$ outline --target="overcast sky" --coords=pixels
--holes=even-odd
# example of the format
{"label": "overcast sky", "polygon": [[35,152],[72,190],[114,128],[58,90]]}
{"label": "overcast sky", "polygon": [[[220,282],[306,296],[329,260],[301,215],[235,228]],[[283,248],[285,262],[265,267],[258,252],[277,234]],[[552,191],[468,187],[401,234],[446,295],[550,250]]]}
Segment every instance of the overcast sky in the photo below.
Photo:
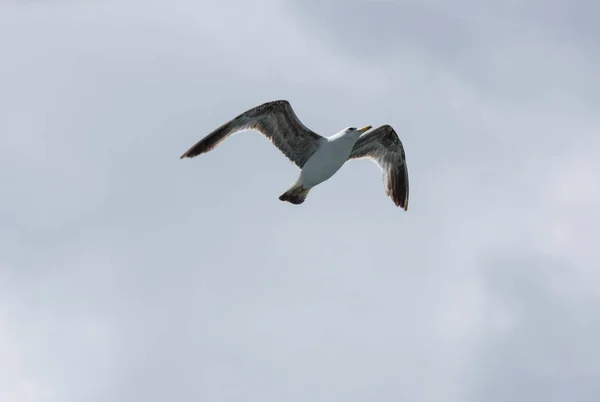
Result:
{"label": "overcast sky", "polygon": [[[242,401],[271,402],[415,402],[600,401],[600,212],[600,52],[599,3],[590,1],[329,1],[194,1],[190,0],[28,1],[0,0],[0,396],[2,402],[225,402]],[[301,207],[277,200],[295,179],[298,169],[256,131],[232,137],[211,153],[182,162],[178,156],[214,128],[252,106],[275,99],[288,99],[305,124],[326,136],[348,126],[392,124],[405,143],[411,189],[408,213],[397,207],[385,195],[379,169],[369,161],[350,161],[334,178],[315,189]]]}

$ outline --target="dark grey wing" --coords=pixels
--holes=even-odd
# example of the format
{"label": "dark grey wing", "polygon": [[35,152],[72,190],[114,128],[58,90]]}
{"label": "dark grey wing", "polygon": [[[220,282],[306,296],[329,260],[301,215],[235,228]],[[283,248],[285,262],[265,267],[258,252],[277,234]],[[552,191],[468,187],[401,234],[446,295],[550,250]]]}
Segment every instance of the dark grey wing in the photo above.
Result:
{"label": "dark grey wing", "polygon": [[301,169],[318,147],[320,142],[324,138],[306,127],[297,117],[289,102],[284,100],[278,100],[259,105],[245,112],[213,131],[185,152],[180,158],[191,158],[214,149],[229,136],[241,131],[250,130],[257,130],[267,137],[276,147]]}
{"label": "dark grey wing", "polygon": [[383,173],[383,177],[386,193],[393,201],[395,205],[407,210],[409,197],[409,185],[407,165],[403,146],[397,134],[391,126],[387,125],[383,125],[361,136],[355,144],[351,152],[349,159],[369,158],[377,164],[381,169]]}

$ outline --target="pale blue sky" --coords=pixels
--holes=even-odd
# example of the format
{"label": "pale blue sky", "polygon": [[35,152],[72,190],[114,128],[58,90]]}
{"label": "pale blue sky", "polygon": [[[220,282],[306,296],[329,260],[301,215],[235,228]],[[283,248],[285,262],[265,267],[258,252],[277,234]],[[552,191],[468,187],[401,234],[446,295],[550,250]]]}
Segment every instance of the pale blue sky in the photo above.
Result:
{"label": "pale blue sky", "polygon": [[[409,401],[414,402],[595,401],[599,400],[600,272],[599,232],[600,68],[596,3],[590,1],[452,2],[452,6],[420,1],[393,2],[215,1],[0,1],[0,180],[3,184],[0,221],[0,400],[9,402],[252,401]],[[298,207],[276,199],[296,178],[297,168],[257,133],[237,134],[211,153],[182,162],[178,155],[213,129],[251,106],[274,99],[289,99],[301,120],[325,136],[348,126],[392,124],[401,137],[407,153],[411,189],[408,213],[396,208],[385,195],[379,169],[367,160],[349,163]]]}

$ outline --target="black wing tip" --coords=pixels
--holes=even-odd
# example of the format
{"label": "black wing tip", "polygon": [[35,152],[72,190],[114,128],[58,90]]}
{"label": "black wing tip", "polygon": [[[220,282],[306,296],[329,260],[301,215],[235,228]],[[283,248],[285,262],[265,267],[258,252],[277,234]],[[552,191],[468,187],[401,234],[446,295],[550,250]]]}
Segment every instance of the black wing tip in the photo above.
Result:
{"label": "black wing tip", "polygon": [[179,157],[179,159],[192,158],[198,155],[199,153],[199,151],[198,153],[195,145],[194,147],[193,147],[189,149]]}
{"label": "black wing tip", "polygon": [[401,207],[404,211],[408,211],[409,195],[409,184],[407,167],[405,161],[397,171],[396,169],[392,170],[389,185],[389,194],[392,200],[397,207]]}
{"label": "black wing tip", "polygon": [[398,198],[396,197],[392,197],[392,200],[396,206],[401,208],[405,211],[409,210],[408,209],[408,201],[407,197]]}
{"label": "black wing tip", "polygon": [[193,158],[209,150],[204,146],[200,146],[196,145],[191,148],[180,156],[180,159],[191,158]]}
{"label": "black wing tip", "polygon": [[408,200],[405,195],[401,197],[393,196],[392,199],[397,208],[398,207],[399,207],[406,211],[408,210]]}
{"label": "black wing tip", "polygon": [[397,208],[398,207],[399,207],[406,211],[408,210],[408,200],[406,196],[404,197],[399,198],[393,197],[392,199]]}

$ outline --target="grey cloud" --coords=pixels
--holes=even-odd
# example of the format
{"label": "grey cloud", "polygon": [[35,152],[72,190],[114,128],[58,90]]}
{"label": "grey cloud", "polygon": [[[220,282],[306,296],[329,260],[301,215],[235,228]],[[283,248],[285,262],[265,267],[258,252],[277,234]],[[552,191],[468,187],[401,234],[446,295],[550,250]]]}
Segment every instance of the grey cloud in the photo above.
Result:
{"label": "grey cloud", "polygon": [[499,45],[503,39],[516,39],[519,34],[523,40],[533,33],[537,37],[549,37],[557,45],[567,44],[579,47],[587,45],[586,50],[595,53],[598,49],[593,40],[597,29],[593,19],[598,6],[588,1],[582,0],[569,3],[558,1],[492,2],[461,1],[450,4],[427,1],[340,1],[323,3],[314,1],[291,1],[286,3],[309,25],[325,38],[331,37],[344,48],[360,49],[370,54],[383,57],[390,52],[405,46],[422,48],[438,59],[457,57],[470,51],[482,51],[484,46]]}
{"label": "grey cloud", "polygon": [[599,56],[595,38],[600,34],[591,16],[597,14],[597,6],[588,1],[579,1],[574,3],[533,1],[496,3],[463,1],[444,4],[437,2],[390,1],[339,1],[333,2],[296,1],[287,3],[291,14],[297,16],[313,35],[329,43],[334,51],[341,51],[348,61],[374,64],[403,65],[425,58],[435,65],[431,71],[447,71],[476,86],[478,90],[512,103],[543,97],[554,97],[557,91],[589,97],[597,104],[600,100],[597,95],[600,82],[589,75],[574,74],[573,70],[593,70]]}
{"label": "grey cloud", "polygon": [[[505,400],[510,399],[560,401],[567,399],[582,401],[595,401],[600,394],[600,388],[595,378],[600,369],[598,349],[593,346],[600,333],[600,316],[595,299],[588,294],[575,294],[571,292],[571,275],[576,268],[565,263],[537,255],[507,255],[488,259],[481,264],[489,300],[486,312],[490,326],[482,338],[481,351],[474,376],[479,379],[472,396],[472,400]],[[507,322],[502,325],[502,314]]]}
{"label": "grey cloud", "polygon": [[[505,248],[541,249],[532,238],[566,206],[547,190],[557,174],[570,167],[561,145],[571,140],[559,135],[569,128],[576,134],[598,131],[589,98],[582,97],[558,114],[553,99],[528,99],[511,108],[496,93],[483,91],[479,83],[440,73],[439,65],[426,58],[405,59],[403,64],[381,58],[378,64],[348,64],[344,52],[326,45],[296,17],[282,15],[280,6],[264,10],[242,1],[229,10],[207,2],[154,3],[148,9],[133,1],[57,8],[48,5],[1,16],[0,43],[9,62],[0,64],[2,130],[11,134],[0,138],[3,189],[0,268],[0,337],[13,345],[3,356],[16,371],[5,388],[10,402],[24,400],[27,392],[49,392],[51,401],[210,400],[352,400],[476,401],[489,392],[499,392],[492,379],[514,369],[520,351],[535,348],[529,338],[552,326],[549,320],[523,327],[508,340],[489,333],[486,297],[509,304],[514,312],[530,318],[532,309],[550,307],[579,326],[594,302],[565,301],[537,285],[535,263],[522,263],[519,293],[496,265],[481,274],[477,256],[502,253]],[[196,161],[179,161],[178,156],[205,133],[253,104],[276,98],[289,98],[303,121],[326,135],[348,124],[394,124],[406,145],[412,189],[409,213],[399,213],[384,195],[379,170],[369,162],[347,164],[333,181],[315,191],[303,208],[289,208],[275,198],[294,178],[297,170],[257,133],[240,134]],[[465,49],[478,54],[471,35],[441,8],[433,10],[439,23],[455,33],[454,50],[445,54],[435,51],[437,37],[413,22],[410,49],[426,45],[442,59]],[[583,328],[560,339],[590,346],[592,333]],[[583,270],[573,257],[579,249],[559,249],[570,265],[571,278]],[[592,373],[599,369],[576,350],[566,358],[581,359]],[[591,237],[595,232],[569,231],[571,242]],[[576,376],[566,373],[561,388],[575,389]],[[569,292],[591,294],[577,282],[567,282]],[[370,42],[386,44],[385,26]],[[519,371],[513,381],[531,379],[530,371]],[[552,347],[563,341],[544,337]],[[415,15],[430,15],[421,5]]]}

